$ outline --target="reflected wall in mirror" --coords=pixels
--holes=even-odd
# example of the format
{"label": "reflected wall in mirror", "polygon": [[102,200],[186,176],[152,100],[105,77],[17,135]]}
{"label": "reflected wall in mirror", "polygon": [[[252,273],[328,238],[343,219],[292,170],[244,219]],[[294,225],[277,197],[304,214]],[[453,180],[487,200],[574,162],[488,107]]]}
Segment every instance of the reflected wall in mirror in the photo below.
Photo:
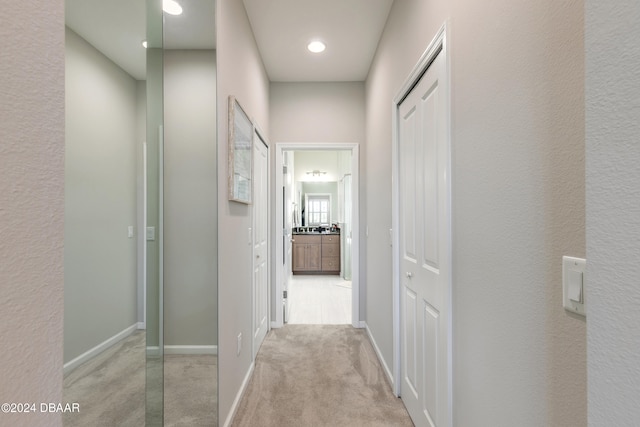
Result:
{"label": "reflected wall in mirror", "polygon": [[189,0],[181,3],[183,11],[180,15],[164,15],[164,184],[163,199],[164,243],[163,288],[164,310],[164,425],[192,425],[217,426],[217,154],[216,136],[217,132],[215,23],[215,3],[211,0]]}
{"label": "reflected wall in mirror", "polygon": [[[190,1],[180,22],[163,15],[160,0],[66,0],[66,12],[65,320],[64,367],[64,401],[81,403],[81,414],[65,414],[64,425],[172,425],[193,421],[197,413],[200,425],[217,425],[217,250],[216,212],[215,7],[213,0]],[[197,364],[201,369],[194,379],[188,375]],[[166,23],[164,34],[170,50],[163,48],[163,19]]]}
{"label": "reflected wall in mirror", "polygon": [[66,0],[66,54],[65,229],[64,400],[80,403],[81,413],[65,413],[64,426],[84,426],[105,423],[115,425],[143,425],[145,417],[145,321],[143,307],[143,264],[139,261],[143,243],[140,232],[143,219],[141,211],[142,143],[145,139],[145,50],[141,44],[145,37],[145,2],[80,0]]}

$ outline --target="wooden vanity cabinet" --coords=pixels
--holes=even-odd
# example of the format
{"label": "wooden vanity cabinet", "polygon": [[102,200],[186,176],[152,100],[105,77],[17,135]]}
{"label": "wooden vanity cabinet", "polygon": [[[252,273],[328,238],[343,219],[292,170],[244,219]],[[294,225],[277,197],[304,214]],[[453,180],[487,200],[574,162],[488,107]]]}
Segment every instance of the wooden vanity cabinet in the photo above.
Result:
{"label": "wooden vanity cabinet", "polygon": [[339,274],[340,270],[340,235],[335,235],[321,235],[322,247],[322,272],[325,272],[329,274]]}
{"label": "wooden vanity cabinet", "polygon": [[294,235],[293,250],[293,260],[292,264],[294,273],[299,272],[308,272],[321,270],[321,235]]}
{"label": "wooden vanity cabinet", "polygon": [[292,257],[292,269],[294,274],[299,273],[308,273],[339,274],[340,270],[340,236],[335,234],[325,235],[293,234]]}

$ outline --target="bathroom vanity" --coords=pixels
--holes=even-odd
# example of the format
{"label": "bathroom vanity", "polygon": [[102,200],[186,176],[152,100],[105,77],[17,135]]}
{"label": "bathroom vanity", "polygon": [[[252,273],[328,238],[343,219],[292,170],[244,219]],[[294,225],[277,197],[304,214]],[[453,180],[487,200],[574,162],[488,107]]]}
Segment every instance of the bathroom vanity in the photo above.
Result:
{"label": "bathroom vanity", "polygon": [[300,228],[305,231],[294,230],[292,234],[292,268],[293,274],[319,274],[336,275],[340,274],[340,235],[339,231],[332,231],[310,228]]}

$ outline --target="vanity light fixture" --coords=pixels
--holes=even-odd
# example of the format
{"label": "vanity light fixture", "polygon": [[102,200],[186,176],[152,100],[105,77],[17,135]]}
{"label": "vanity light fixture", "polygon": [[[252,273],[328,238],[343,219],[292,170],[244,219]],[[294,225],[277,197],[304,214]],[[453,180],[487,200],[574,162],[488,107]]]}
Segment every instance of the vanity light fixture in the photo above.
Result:
{"label": "vanity light fixture", "polygon": [[318,40],[313,40],[315,41],[311,41],[308,45],[307,48],[310,52],[317,53],[323,52],[326,48],[326,45],[322,42]]}
{"label": "vanity light fixture", "polygon": [[142,46],[146,49],[148,46],[147,40],[143,40],[142,42]]}
{"label": "vanity light fixture", "polygon": [[325,171],[315,170],[311,171],[307,171],[306,173],[307,175],[311,175],[313,177],[324,175],[328,172]]}
{"label": "vanity light fixture", "polygon": [[183,10],[179,3],[178,2],[174,0],[163,0],[163,11],[168,14],[173,15],[178,15],[182,14]]}

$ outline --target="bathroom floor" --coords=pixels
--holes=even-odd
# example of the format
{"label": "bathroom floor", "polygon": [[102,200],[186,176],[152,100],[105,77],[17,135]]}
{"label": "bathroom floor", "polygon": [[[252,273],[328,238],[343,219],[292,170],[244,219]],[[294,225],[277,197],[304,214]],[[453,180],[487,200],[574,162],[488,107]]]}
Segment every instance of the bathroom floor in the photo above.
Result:
{"label": "bathroom floor", "polygon": [[345,280],[339,276],[307,275],[294,275],[291,280],[289,287],[289,324],[322,324],[327,325],[352,324],[352,298],[351,281]]}

